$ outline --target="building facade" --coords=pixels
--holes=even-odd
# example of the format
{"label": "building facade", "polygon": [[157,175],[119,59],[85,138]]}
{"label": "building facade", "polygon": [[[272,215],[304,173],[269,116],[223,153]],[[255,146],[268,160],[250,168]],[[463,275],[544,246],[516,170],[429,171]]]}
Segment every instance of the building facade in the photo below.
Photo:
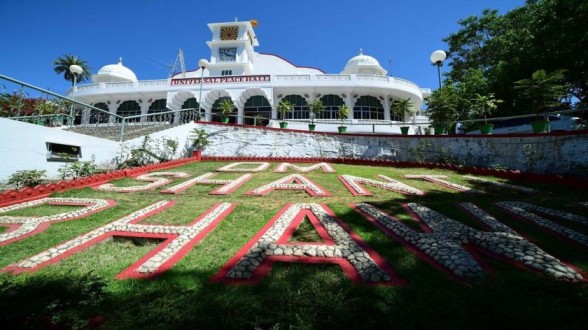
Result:
{"label": "building facade", "polygon": [[[332,123],[338,118],[339,107],[345,103],[349,109],[348,123],[387,123],[404,120],[414,122],[414,118],[402,118],[391,116],[390,108],[394,100],[410,98],[417,110],[421,107],[423,100],[431,91],[406,80],[388,76],[376,59],[361,52],[349,60],[340,74],[328,74],[318,69],[297,66],[276,55],[255,52],[259,43],[251,21],[208,23],[212,35],[211,40],[206,42],[211,51],[209,60],[200,61],[198,70],[179,73],[167,79],[157,80],[138,80],[134,72],[123,65],[122,59],[116,64],[103,66],[92,78],[93,83],[77,86],[75,93],[76,100],[121,116],[153,114],[172,110],[195,109],[208,121],[220,121],[220,103],[224,100],[230,100],[234,106],[232,122],[240,124],[259,123],[260,119],[271,125],[275,123],[272,119],[278,119],[277,107],[280,101],[287,100],[294,105],[294,110],[286,115],[286,119],[305,121],[312,117],[306,103],[320,98],[326,108],[315,118],[317,122]],[[76,121],[82,123],[97,122],[113,121],[112,117],[102,115],[95,111],[84,111]],[[177,116],[172,121],[179,121],[181,117]]]}

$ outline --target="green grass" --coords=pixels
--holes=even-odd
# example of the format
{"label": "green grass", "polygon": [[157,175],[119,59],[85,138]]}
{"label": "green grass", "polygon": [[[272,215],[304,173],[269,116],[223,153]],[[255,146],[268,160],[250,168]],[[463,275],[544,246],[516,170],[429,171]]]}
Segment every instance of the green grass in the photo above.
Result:
{"label": "green grass", "polygon": [[[147,224],[186,225],[215,204],[224,201],[238,204],[235,210],[211,233],[170,270],[153,280],[116,280],[115,276],[157,246],[158,241],[117,238],[100,243],[35,273],[15,276],[0,273],[0,325],[6,324],[10,328],[43,328],[44,320],[50,318],[56,324],[83,329],[87,320],[98,315],[105,317],[105,329],[179,329],[190,328],[227,329],[435,328],[440,329],[471,328],[584,328],[588,321],[588,292],[586,284],[566,283],[484,258],[493,269],[481,278],[465,283],[457,283],[413,254],[396,241],[389,238],[349,207],[350,203],[369,202],[418,229],[401,205],[408,202],[417,202],[477,229],[484,228],[456,207],[457,202],[473,202],[550,253],[575,265],[585,272],[588,268],[587,249],[556,238],[532,224],[517,220],[492,203],[506,200],[523,201],[586,216],[588,208],[577,205],[586,199],[583,191],[567,187],[511,182],[541,190],[535,195],[468,181],[452,171],[342,165],[333,165],[337,173],[312,172],[303,174],[330,192],[334,196],[315,198],[302,191],[275,191],[265,196],[247,196],[247,192],[295,172],[273,173],[274,163],[267,171],[254,174],[254,178],[228,196],[207,195],[218,185],[195,185],[179,195],[159,194],[160,190],[187,180],[171,178],[172,183],[152,191],[129,193],[104,192],[86,188],[57,193],[52,196],[105,198],[116,200],[117,206],[83,219],[54,223],[44,232],[0,248],[0,267],[6,266],[115,220],[159,200],[176,200],[176,205],[143,221]],[[308,203],[324,203],[371,247],[379,253],[409,285],[399,287],[353,285],[344,275],[337,265],[276,263],[266,278],[256,286],[211,283],[210,278],[288,203]],[[368,186],[374,196],[353,197],[336,177],[342,174],[373,178],[380,173],[427,192],[425,196],[408,196]],[[459,193],[424,181],[400,178],[404,174],[444,174],[450,181],[480,190],[478,194]],[[230,163],[202,162],[167,170],[188,172],[192,178]],[[291,241],[310,242],[321,241],[309,221],[304,220]],[[15,211],[9,215],[40,215],[64,212],[72,207],[44,206]],[[219,173],[215,179],[235,179],[244,173]],[[586,226],[564,223],[569,227],[588,235]],[[137,184],[135,180],[125,179],[116,181],[117,186]]]}

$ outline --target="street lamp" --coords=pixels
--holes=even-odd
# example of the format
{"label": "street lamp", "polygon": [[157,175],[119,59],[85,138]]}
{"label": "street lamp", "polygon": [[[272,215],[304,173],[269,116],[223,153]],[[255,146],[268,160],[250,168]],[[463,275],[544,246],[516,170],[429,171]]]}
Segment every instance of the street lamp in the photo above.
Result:
{"label": "street lamp", "polygon": [[202,116],[201,109],[202,109],[201,105],[202,101],[202,93],[203,79],[204,69],[210,64],[208,60],[204,59],[200,59],[198,62],[198,66],[200,67],[201,71],[200,89],[199,93],[198,104],[199,106],[198,110],[199,116]]}
{"label": "street lamp", "polygon": [[[69,66],[69,72],[73,74],[74,82],[72,92],[72,100],[75,100],[74,95],[76,89],[77,79],[77,75],[79,75],[83,73],[83,68],[80,66],[75,64]],[[74,120],[73,114],[74,110],[74,104],[73,102],[70,108],[70,117],[69,126],[72,127]]]}
{"label": "street lamp", "polygon": [[441,81],[440,67],[443,65],[443,61],[446,59],[447,55],[443,50],[436,50],[431,54],[430,59],[433,64],[433,65],[437,66],[438,70],[439,88],[443,87],[442,86]]}

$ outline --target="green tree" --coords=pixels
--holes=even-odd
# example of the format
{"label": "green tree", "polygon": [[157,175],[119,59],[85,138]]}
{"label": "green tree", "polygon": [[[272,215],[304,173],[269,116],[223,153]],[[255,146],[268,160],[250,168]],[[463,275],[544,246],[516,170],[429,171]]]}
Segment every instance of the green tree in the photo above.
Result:
{"label": "green tree", "polygon": [[416,111],[416,110],[413,103],[412,103],[410,98],[406,98],[408,99],[404,99],[394,100],[391,107],[391,112],[395,115],[401,117],[402,119],[403,125],[405,122],[405,116],[407,116],[411,117]]}
{"label": "green tree", "polygon": [[323,103],[320,99],[316,99],[312,101],[307,103],[307,105],[310,111],[313,115],[311,119],[313,124],[315,119],[320,113],[322,111],[326,108],[325,107]]}
{"label": "green tree", "polygon": [[277,110],[281,114],[281,118],[283,122],[285,119],[286,113],[292,112],[294,107],[292,103],[291,103],[287,100],[283,100],[279,102]]}
{"label": "green tree", "polygon": [[489,115],[497,109],[498,105],[503,101],[495,98],[494,97],[494,93],[489,94],[485,95],[476,94],[476,96],[473,100],[473,108],[476,115],[480,115],[484,117],[485,121],[485,125],[488,125],[487,120]]}
{"label": "green tree", "polygon": [[532,74],[531,78],[523,79],[515,82],[514,89],[520,93],[520,101],[529,103],[536,114],[543,113],[546,119],[546,113],[549,109],[558,107],[562,105],[562,100],[566,95],[570,85],[564,82],[564,70],[559,70],[549,73],[544,70],[538,70]]}
{"label": "green tree", "polygon": [[91,67],[88,66],[87,62],[74,55],[70,54],[65,55],[57,58],[53,61],[54,70],[57,75],[63,74],[65,80],[70,81],[73,87],[74,81],[74,74],[70,70],[70,65],[77,65],[84,69],[82,73],[76,76],[77,82],[82,82],[91,79]]}
{"label": "green tree", "polygon": [[349,108],[346,104],[343,104],[339,106],[339,110],[337,116],[340,121],[341,119],[341,125],[347,119],[348,119],[350,109]]}
{"label": "green tree", "polygon": [[[588,2],[581,0],[528,0],[524,5],[501,16],[496,10],[485,9],[479,16],[471,16],[459,21],[461,28],[443,40],[448,43],[451,69],[446,75],[447,79],[446,84],[457,84],[465,82],[469,71],[473,69],[481,71],[487,80],[488,91],[476,91],[481,95],[492,93],[499,99],[504,101],[498,108],[496,113],[502,115],[529,113],[532,109],[526,104],[518,102],[518,91],[513,89],[514,82],[530,77],[536,71],[542,69],[548,71],[565,70],[564,81],[570,84],[569,94],[578,100],[577,106],[588,105],[588,41],[588,23]],[[476,94],[470,94],[470,99]]]}
{"label": "green tree", "polygon": [[441,88],[436,90],[427,98],[426,102],[430,119],[435,126],[446,126],[457,119],[458,114],[456,109],[459,102],[459,98],[454,86],[446,85]]}

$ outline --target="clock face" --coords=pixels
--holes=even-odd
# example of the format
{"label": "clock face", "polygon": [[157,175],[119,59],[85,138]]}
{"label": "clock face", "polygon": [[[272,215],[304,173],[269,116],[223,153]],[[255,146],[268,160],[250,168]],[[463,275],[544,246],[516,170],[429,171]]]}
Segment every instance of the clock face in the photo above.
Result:
{"label": "clock face", "polygon": [[237,40],[238,32],[238,27],[234,26],[229,26],[231,27],[222,27],[221,30],[221,40]]}
{"label": "clock face", "polygon": [[234,48],[219,48],[219,60],[222,61],[235,61],[236,59],[237,48],[233,47]]}

